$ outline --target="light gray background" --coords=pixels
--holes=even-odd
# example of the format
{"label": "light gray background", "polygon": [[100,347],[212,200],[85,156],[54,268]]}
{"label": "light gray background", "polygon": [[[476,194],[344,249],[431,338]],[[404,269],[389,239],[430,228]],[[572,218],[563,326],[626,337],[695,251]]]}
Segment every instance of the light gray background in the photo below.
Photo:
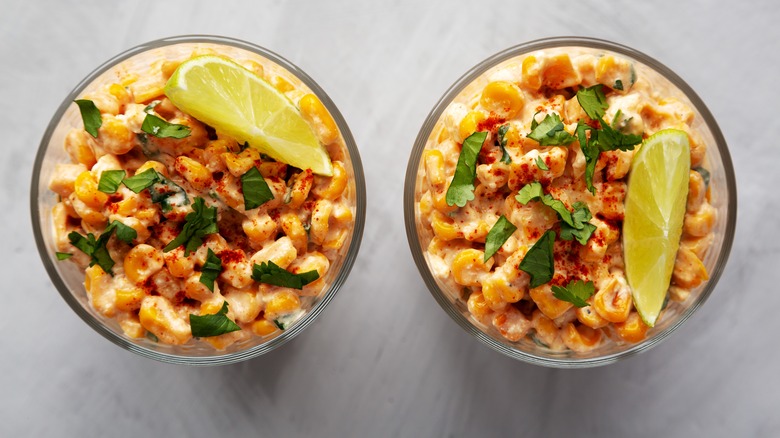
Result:
{"label": "light gray background", "polygon": [[[0,220],[4,250],[0,266],[4,286],[0,299],[0,436],[355,436],[656,436],[779,436],[779,377],[780,241],[777,230],[780,219],[780,121],[777,101],[780,28],[780,7],[775,1],[660,1],[648,2],[576,1],[331,1],[0,1],[0,127],[3,158],[0,162]],[[191,368],[161,364],[123,351],[89,329],[66,305],[48,279],[34,246],[29,216],[28,187],[34,155],[49,118],[72,87],[97,65],[127,48],[159,37],[193,33],[216,34],[245,39],[275,51],[307,71],[331,96],[351,126],[365,165],[369,203],[363,247],[350,279],[333,302],[307,331],[275,352],[238,365],[215,368]],[[649,352],[608,367],[576,371],[553,370],[527,365],[499,355],[466,334],[438,307],[423,285],[410,256],[402,221],[403,177],[411,145],[427,113],[451,83],[473,65],[497,51],[527,40],[562,34],[600,37],[629,45],[662,61],[694,87],[718,120],[732,151],[739,187],[738,231],[728,267],[712,297],[701,310],[667,341]]]}

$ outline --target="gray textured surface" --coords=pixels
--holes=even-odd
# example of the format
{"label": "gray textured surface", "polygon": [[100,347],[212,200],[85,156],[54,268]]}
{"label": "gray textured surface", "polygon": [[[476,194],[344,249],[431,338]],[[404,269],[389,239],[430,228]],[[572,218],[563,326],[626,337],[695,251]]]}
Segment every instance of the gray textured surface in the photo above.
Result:
{"label": "gray textured surface", "polygon": [[[632,2],[514,2],[418,1],[261,2],[257,1],[77,2],[3,0],[0,18],[0,127],[4,157],[0,162],[0,217],[6,250],[0,268],[6,286],[0,300],[0,436],[420,436],[777,436],[780,430],[778,361],[780,259],[779,124],[776,102],[780,8],[775,1],[729,2],[692,1]],[[93,332],[66,305],[49,282],[32,241],[27,192],[35,150],[48,120],[69,90],[94,67],[120,51],[154,38],[189,33],[221,34],[251,41],[281,54],[307,71],[330,95],[352,127],[366,167],[369,206],[362,250],[349,281],[318,321],[299,337],[271,354],[234,366],[200,369],[164,365],[125,352]],[[708,303],[670,339],[647,353],[607,367],[577,371],[548,370],[514,361],[487,349],[456,326],[427,293],[410,257],[404,234],[401,206],[403,177],[409,150],[428,111],[449,85],[475,63],[500,50],[523,41],[554,35],[596,36],[624,43],[659,59],[685,79],[707,103],[729,142],[738,178],[740,205],[737,235],[728,268]]]}

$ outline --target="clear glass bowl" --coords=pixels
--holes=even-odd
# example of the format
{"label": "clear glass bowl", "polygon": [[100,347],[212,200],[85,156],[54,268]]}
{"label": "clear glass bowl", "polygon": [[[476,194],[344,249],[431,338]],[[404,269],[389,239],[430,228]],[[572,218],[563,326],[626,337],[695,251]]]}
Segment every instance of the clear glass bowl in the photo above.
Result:
{"label": "clear glass bowl", "polygon": [[[261,355],[274,349],[293,338],[311,324],[334,297],[347,278],[359,251],[365,220],[366,199],[364,174],[358,150],[347,124],[330,98],[305,72],[278,55],[259,46],[235,39],[213,36],[188,35],[161,39],[137,46],[114,57],[90,73],[67,95],[52,118],[44,134],[34,163],[30,195],[33,230],[41,259],[52,281],[61,295],[72,309],[97,332],[118,346],[140,355],[164,362],[193,365],[216,365],[234,363]],[[48,186],[55,164],[71,162],[63,147],[65,137],[71,127],[80,126],[80,114],[72,101],[100,84],[116,81],[118,74],[147,69],[152,59],[181,57],[192,52],[193,48],[212,49],[237,59],[260,59],[294,80],[298,80],[321,100],[336,122],[345,143],[348,155],[345,165],[355,188],[355,221],[352,233],[345,244],[340,260],[333,264],[326,277],[327,286],[303,317],[286,330],[271,339],[252,336],[249,340],[234,344],[222,351],[216,350],[206,343],[177,346],[158,343],[146,338],[132,339],[124,334],[116,321],[99,314],[90,306],[84,287],[84,274],[75,264],[56,260],[50,211],[57,201],[57,195],[49,190]]]}
{"label": "clear glass bowl", "polygon": [[[404,212],[407,237],[414,260],[427,287],[440,306],[466,331],[493,349],[513,358],[539,365],[561,368],[582,368],[608,364],[651,348],[667,337],[699,308],[713,291],[724,268],[731,248],[735,229],[737,205],[735,175],[726,142],[712,115],[698,96],[680,77],[656,60],[631,48],[604,40],[575,37],[558,37],[537,40],[515,46],[494,55],[475,66],[452,85],[432,109],[419,132],[410,156],[405,180],[404,199]],[[506,341],[495,329],[482,327],[471,318],[465,302],[457,298],[459,294],[432,274],[426,251],[432,233],[417,220],[421,182],[425,175],[421,157],[426,144],[450,103],[460,101],[485,85],[485,76],[521,56],[535,51],[559,47],[567,47],[616,54],[633,61],[645,74],[656,75],[656,79],[664,81],[676,97],[693,108],[696,116],[695,126],[699,131],[708,147],[705,166],[711,173],[711,202],[719,214],[714,229],[714,240],[703,262],[710,275],[709,280],[691,292],[691,296],[681,305],[671,304],[643,342],[633,344],[604,343],[588,353],[576,353],[572,351],[554,351],[532,341],[528,336],[517,342]]]}

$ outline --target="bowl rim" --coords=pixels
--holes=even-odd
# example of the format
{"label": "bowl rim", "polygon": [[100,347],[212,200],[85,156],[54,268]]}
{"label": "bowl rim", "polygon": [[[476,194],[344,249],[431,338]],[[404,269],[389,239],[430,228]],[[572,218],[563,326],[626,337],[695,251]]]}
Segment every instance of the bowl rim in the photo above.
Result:
{"label": "bowl rim", "polygon": [[[75,313],[95,331],[116,345],[139,355],[165,363],[204,366],[232,364],[262,355],[277,348],[295,337],[311,324],[331,301],[347,279],[359,253],[365,224],[366,206],[366,188],[363,166],[355,140],[344,118],[328,95],[308,74],[286,59],[274,52],[256,44],[230,37],[200,34],[192,34],[161,38],[137,45],[120,53],[104,62],[92,71],[69,92],[52,117],[43,135],[34,160],[30,190],[30,205],[33,231],[39,255],[52,282],[62,297]],[[288,330],[266,342],[237,352],[207,356],[190,356],[160,352],[146,348],[129,340],[105,326],[82,306],[57,272],[53,255],[48,253],[42,230],[41,213],[38,209],[38,198],[42,165],[52,136],[66,110],[85,88],[101,75],[122,62],[146,51],[184,43],[208,43],[229,46],[255,53],[281,67],[302,81],[321,101],[333,117],[341,133],[350,158],[355,180],[356,213],[349,247],[344,255],[342,266],[330,287],[310,310]]]}
{"label": "bowl rim", "polygon": [[[734,169],[725,139],[714,117],[701,99],[683,79],[659,61],[633,48],[603,39],[574,36],[560,36],[538,39],[512,46],[488,57],[471,68],[452,84],[437,102],[426,118],[414,142],[407,167],[403,200],[405,225],[408,243],[418,270],[429,291],[436,301],[459,326],[487,346],[507,356],[532,364],[555,368],[585,368],[606,365],[648,350],[661,342],[686,321],[711,295],[724,269],[730,253],[735,232],[737,215],[737,196]],[[653,336],[622,351],[601,356],[588,358],[550,358],[507,346],[481,330],[464,316],[441,291],[430,270],[420,245],[415,216],[415,189],[420,160],[430,133],[451,101],[469,84],[490,69],[509,59],[538,50],[559,47],[579,47],[606,50],[629,57],[644,64],[666,78],[686,96],[701,115],[704,123],[711,132],[721,159],[725,175],[727,195],[727,214],[723,242],[712,272],[697,300],[691,303],[673,323]]]}

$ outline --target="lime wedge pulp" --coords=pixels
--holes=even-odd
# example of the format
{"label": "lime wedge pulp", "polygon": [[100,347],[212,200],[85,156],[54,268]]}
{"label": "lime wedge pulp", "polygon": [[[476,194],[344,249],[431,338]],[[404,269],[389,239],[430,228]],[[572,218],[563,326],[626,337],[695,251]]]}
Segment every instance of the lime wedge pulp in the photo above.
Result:
{"label": "lime wedge pulp", "polygon": [[205,55],[189,59],[181,64],[165,85],[165,93],[175,106],[199,120],[233,137],[241,143],[246,142],[251,146],[279,161],[303,169],[311,169],[314,173],[327,176],[332,176],[332,164],[327,152],[293,103],[266,81],[251,71],[228,59],[219,56]]}
{"label": "lime wedge pulp", "polygon": [[627,189],[623,230],[624,255],[627,279],[632,291],[634,305],[642,319],[649,326],[653,327],[661,311],[669,287],[681,236],[688,191],[690,164],[690,153],[687,133],[679,130],[667,129],[658,132],[645,140],[633,159]]}

